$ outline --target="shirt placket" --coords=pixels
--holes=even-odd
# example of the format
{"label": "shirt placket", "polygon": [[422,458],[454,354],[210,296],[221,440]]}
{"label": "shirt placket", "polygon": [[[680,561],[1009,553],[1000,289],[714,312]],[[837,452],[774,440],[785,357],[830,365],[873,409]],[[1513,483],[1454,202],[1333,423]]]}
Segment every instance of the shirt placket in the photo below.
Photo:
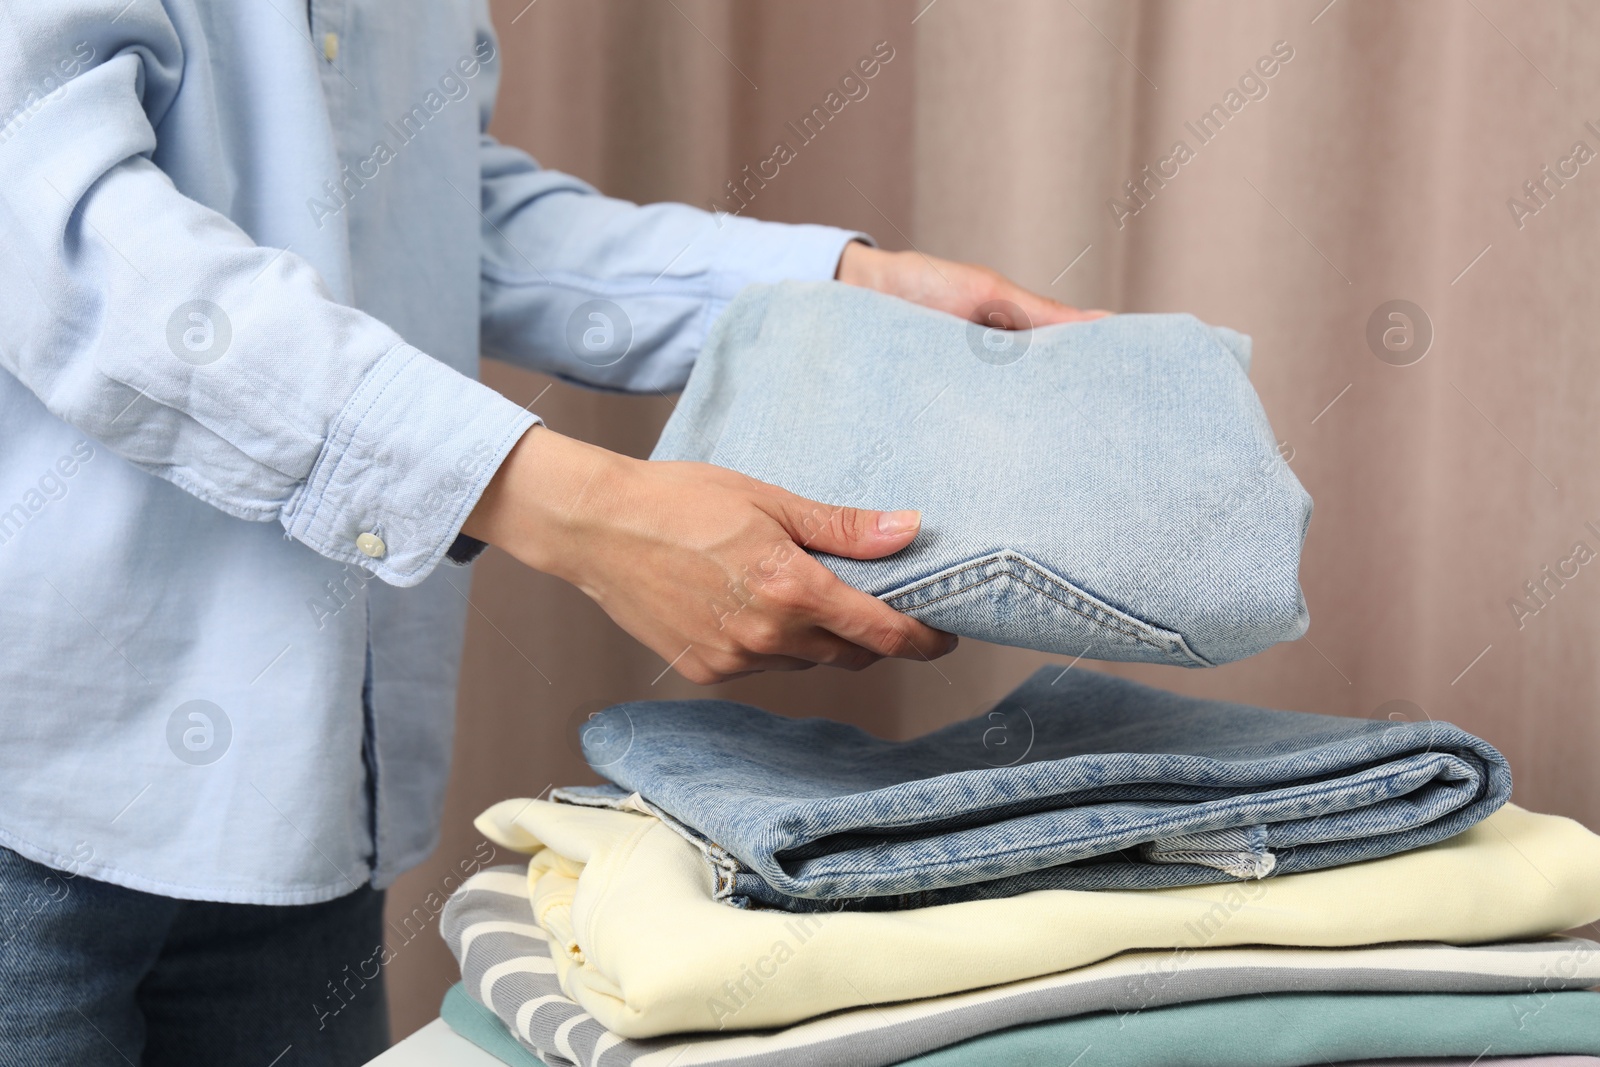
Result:
{"label": "shirt placket", "polygon": [[319,59],[319,71],[336,133],[342,136],[347,109],[341,105],[349,101],[353,82],[348,70],[346,40],[348,0],[307,0],[308,31],[311,44]]}
{"label": "shirt placket", "polygon": [[[346,46],[350,0],[307,0],[308,25],[311,43],[319,59],[318,67],[336,152],[342,168],[339,175],[331,176],[340,196],[349,194],[344,177],[353,131],[359,130],[365,118],[358,112],[362,101],[349,63],[356,53]],[[363,734],[361,752],[365,781],[369,849],[365,860],[375,872],[379,864],[378,843],[384,836],[379,824],[384,807],[380,793],[380,739],[374,702],[373,635],[370,605],[365,605],[367,612],[367,647],[362,697]],[[387,552],[380,531],[368,530],[357,536],[356,545],[363,554],[377,559]]]}

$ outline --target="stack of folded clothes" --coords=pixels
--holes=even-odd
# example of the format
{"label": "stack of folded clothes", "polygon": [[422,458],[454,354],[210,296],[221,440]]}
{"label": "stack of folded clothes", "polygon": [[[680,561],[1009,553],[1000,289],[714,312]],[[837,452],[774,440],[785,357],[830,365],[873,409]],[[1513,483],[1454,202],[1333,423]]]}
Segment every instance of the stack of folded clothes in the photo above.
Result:
{"label": "stack of folded clothes", "polygon": [[477,822],[487,838],[530,859],[475,874],[448,903],[442,929],[464,973],[442,1009],[451,1026],[508,1062],[565,1065],[983,1065],[1280,1067],[1406,1057],[1486,1063],[1502,1057],[1600,1056],[1600,944],[1554,934],[1600,920],[1600,839],[1576,823],[1510,806],[1506,761],[1488,744],[1445,723],[1392,723],[1261,709],[1184,697],[1076,668],[1042,669],[987,714],[909,742],[887,742],[829,720],[785,718],[711,699],[618,705],[598,715],[584,732],[585,756],[611,785],[558,790],[551,800],[506,800]]}
{"label": "stack of folded clothes", "polygon": [[[441,926],[464,974],[442,1008],[450,1025],[508,1062],[583,1067],[881,1067],[1282,1067],[1424,1057],[1434,1064],[1600,1054],[1600,944],[1557,934],[1600,919],[1600,838],[1574,822],[1509,806],[1511,772],[1495,748],[1449,724],[1336,718],[1187,698],[1075,667],[1082,658],[1200,667],[1236,660],[1304,634],[1308,619],[1297,572],[1310,507],[1248,381],[1249,338],[1181,315],[1126,315],[1008,335],[846,285],[751,286],[721,314],[653,458],[713,462],[832,504],[921,510],[922,530],[906,551],[870,562],[819,556],[841,579],[942,630],[1075,658],[1036,674],[984,715],[908,742],[888,742],[827,719],[795,720],[712,699],[616,705],[585,725],[584,756],[608,783],[495,805],[476,824],[490,840],[529,861],[477,873],[449,901]],[[756,574],[728,610],[760,591]]]}

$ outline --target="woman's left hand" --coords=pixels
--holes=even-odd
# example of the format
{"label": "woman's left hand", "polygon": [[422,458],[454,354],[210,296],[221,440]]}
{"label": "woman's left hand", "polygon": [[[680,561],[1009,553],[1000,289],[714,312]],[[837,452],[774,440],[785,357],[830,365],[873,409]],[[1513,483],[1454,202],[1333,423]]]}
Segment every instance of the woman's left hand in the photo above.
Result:
{"label": "woman's left hand", "polygon": [[840,281],[872,289],[995,328],[1025,329],[1057,323],[1094,320],[1112,313],[1102,310],[1080,310],[1026,290],[994,270],[985,267],[927,256],[916,251],[890,252],[852,240],[841,255],[835,278]]}

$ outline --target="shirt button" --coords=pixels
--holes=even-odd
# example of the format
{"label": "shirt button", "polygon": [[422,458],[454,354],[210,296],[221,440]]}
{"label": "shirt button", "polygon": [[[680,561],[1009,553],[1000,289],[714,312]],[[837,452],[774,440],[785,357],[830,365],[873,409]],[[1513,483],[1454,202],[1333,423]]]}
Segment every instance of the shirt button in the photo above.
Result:
{"label": "shirt button", "polygon": [[365,555],[374,559],[383,557],[386,552],[385,542],[375,534],[368,532],[362,532],[356,539],[356,547]]}
{"label": "shirt button", "polygon": [[329,32],[324,35],[323,42],[323,53],[326,60],[331,63],[336,62],[339,50],[339,39],[336,33]]}

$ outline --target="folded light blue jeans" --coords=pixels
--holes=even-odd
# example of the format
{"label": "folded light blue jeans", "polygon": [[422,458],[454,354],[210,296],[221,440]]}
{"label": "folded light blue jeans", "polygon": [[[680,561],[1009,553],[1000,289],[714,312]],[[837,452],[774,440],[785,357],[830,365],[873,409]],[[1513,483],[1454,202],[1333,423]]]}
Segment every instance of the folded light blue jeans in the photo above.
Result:
{"label": "folded light blue jeans", "polygon": [[1353,863],[1428,845],[1463,831],[1495,811],[1511,795],[1511,770],[1494,747],[1448,723],[1371,720],[1272,710],[1173,694],[1082,668],[1044,667],[986,713],[908,742],[886,741],[826,718],[794,719],[720,700],[636,702],[611,707],[588,722],[581,737],[587,761],[614,785],[558,790],[556,800],[603,805],[645,805],[701,846],[716,872],[716,896],[729,903],[797,910],[888,910],[1018,894],[1039,889],[1140,889],[1266,877]]}
{"label": "folded light blue jeans", "polygon": [[[937,628],[982,640],[1087,658],[1205,666],[1233,661],[1304,634],[1308,621],[1297,572],[1312,502],[1287,465],[1293,449],[1277,442],[1247,376],[1250,338],[1185,315],[1123,315],[1020,332],[991,329],[858,287],[825,282],[747,287],[719,317],[652,459],[705,461],[740,471],[828,505],[922,511],[922,530],[911,547],[887,559],[860,561],[820,556],[844,581]],[[770,574],[757,569],[740,577],[706,608],[720,620],[757,596]]]}

